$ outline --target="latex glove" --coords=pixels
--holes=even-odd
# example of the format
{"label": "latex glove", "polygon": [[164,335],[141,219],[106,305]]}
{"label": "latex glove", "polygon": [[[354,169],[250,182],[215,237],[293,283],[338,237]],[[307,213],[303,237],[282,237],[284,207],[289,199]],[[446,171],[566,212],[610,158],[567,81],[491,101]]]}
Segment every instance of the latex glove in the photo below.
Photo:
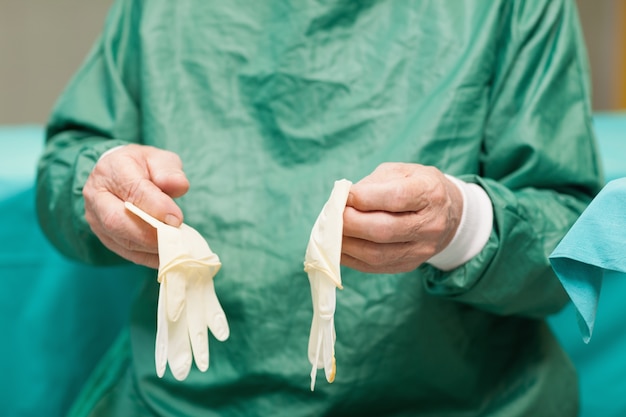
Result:
{"label": "latex glove", "polygon": [[193,357],[199,370],[206,371],[209,365],[208,327],[218,340],[223,341],[229,337],[229,328],[226,318],[215,291],[213,279],[222,265],[217,255],[213,253],[204,238],[194,229],[183,223],[177,228],[161,222],[127,201],[126,208],[157,229],[159,260],[158,280],[160,284],[157,313],[157,328],[155,354],[156,371],[159,377],[163,377],[168,362],[174,377],[178,380],[184,380],[189,373]]}
{"label": "latex glove", "polygon": [[314,390],[317,369],[324,368],[326,378],[329,383],[333,383],[336,372],[336,363],[334,353],[334,346],[336,338],[334,323],[334,316],[336,304],[336,287],[342,289],[340,266],[341,250],[343,230],[343,213],[352,183],[344,179],[335,182],[330,198],[324,206],[313,227],[305,256],[304,269],[308,274],[311,290],[313,306],[313,315],[308,348],[308,358],[312,365],[311,378],[311,390]]}

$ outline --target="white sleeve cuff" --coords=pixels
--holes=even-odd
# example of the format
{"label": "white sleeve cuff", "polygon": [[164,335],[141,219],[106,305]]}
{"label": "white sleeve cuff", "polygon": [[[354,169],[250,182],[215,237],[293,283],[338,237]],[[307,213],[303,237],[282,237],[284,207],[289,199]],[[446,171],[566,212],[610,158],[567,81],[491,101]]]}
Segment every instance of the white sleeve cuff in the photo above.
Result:
{"label": "white sleeve cuff", "polygon": [[107,155],[127,145],[119,145],[109,149],[102,154],[98,159],[98,161],[100,160]]}
{"label": "white sleeve cuff", "polygon": [[446,248],[428,260],[427,263],[441,270],[449,271],[467,262],[481,251],[489,239],[493,226],[493,208],[489,197],[483,188],[476,184],[468,183],[451,176],[446,175],[459,189],[463,197],[463,207],[461,220],[455,235]]}

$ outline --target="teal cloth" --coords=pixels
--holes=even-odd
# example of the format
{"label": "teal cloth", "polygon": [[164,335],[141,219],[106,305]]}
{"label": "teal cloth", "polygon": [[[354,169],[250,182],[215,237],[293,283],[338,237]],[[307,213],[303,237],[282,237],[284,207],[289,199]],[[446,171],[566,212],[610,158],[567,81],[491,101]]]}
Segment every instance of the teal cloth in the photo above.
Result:
{"label": "teal cloth", "polygon": [[588,342],[593,332],[602,281],[605,271],[616,271],[626,277],[626,177],[609,182],[587,208],[550,256],[550,260],[558,276],[573,302],[577,310],[580,329],[584,340]]}
{"label": "teal cloth", "polygon": [[0,293],[0,367],[2,378],[0,385],[0,415],[11,417],[60,416],[64,415],[88,376],[116,336],[127,316],[139,282],[133,279],[135,266],[101,268],[91,267],[64,259],[44,237],[36,221],[34,203],[34,187],[35,165],[43,147],[43,129],[38,126],[0,126],[0,146],[6,150],[0,153],[0,212],[3,216],[0,231],[0,275],[2,286]]}

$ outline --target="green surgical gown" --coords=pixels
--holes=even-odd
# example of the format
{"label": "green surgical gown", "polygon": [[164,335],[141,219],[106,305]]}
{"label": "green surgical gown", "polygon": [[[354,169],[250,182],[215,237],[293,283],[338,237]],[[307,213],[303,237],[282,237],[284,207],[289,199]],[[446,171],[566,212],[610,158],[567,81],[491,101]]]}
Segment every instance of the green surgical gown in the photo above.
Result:
{"label": "green surgical gown", "polygon": [[[73,416],[575,416],[579,405],[576,372],[543,320],[566,304],[567,298],[549,265],[548,255],[603,183],[591,125],[587,64],[575,5],[567,0],[490,1],[214,0],[121,0],[114,3],[99,40],[54,107],[47,130],[47,147],[38,169],[38,218],[48,238],[67,256],[97,265],[125,262],[102,246],[84,219],[83,184],[101,153],[115,146],[138,142],[180,154],[191,190],[178,200],[188,224],[200,231],[224,263],[214,283],[230,325],[231,337],[221,344],[210,335],[210,368],[203,374],[194,367],[185,382],[176,381],[168,370],[163,380],[156,376],[154,360],[157,291],[156,271],[145,269],[145,285],[135,303],[128,327],[104,359],[73,408]],[[410,162],[429,165],[485,188],[494,206],[494,227],[488,243],[474,259],[447,273],[428,265],[400,274],[366,274],[343,267],[343,290],[337,293],[336,330],[336,382],[328,384],[320,371],[314,393],[310,389],[307,347],[312,311],[309,283],[302,262],[311,229],[337,178],[359,181],[383,162]]]}

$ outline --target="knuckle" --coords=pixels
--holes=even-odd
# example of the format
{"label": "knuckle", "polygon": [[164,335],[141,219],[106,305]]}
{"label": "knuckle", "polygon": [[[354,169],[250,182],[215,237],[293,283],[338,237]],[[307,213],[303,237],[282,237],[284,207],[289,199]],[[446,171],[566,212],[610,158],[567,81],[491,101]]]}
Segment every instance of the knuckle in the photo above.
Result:
{"label": "knuckle", "polygon": [[411,238],[416,239],[420,238],[423,233],[425,226],[425,220],[423,217],[415,216],[409,223],[408,223],[406,227],[408,234]]}
{"label": "knuckle", "polygon": [[438,182],[432,182],[428,190],[429,199],[431,203],[431,205],[436,207],[440,206],[444,204],[448,198],[447,191],[445,187],[442,183],[437,181]]}
{"label": "knuckle", "polygon": [[448,221],[447,217],[444,212],[443,214],[433,216],[433,219],[430,221],[430,225],[431,233],[437,235],[441,233],[446,230]]}

